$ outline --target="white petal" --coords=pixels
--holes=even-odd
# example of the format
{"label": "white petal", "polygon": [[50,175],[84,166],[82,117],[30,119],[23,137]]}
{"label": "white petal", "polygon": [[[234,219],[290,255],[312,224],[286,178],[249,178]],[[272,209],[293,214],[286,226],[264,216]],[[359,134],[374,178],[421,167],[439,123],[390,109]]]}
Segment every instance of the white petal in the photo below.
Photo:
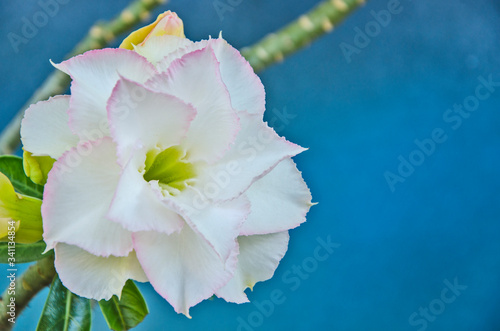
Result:
{"label": "white petal", "polygon": [[288,231],[264,235],[242,236],[238,238],[240,253],[238,256],[238,262],[236,271],[233,278],[222,288],[216,292],[217,296],[221,297],[230,302],[241,303],[248,302],[248,298],[244,292],[246,288],[251,288],[258,282],[271,279],[280,261],[286,253],[289,239]]}
{"label": "white petal", "polygon": [[184,223],[183,218],[166,206],[162,201],[163,196],[159,187],[145,181],[142,173],[138,170],[140,163],[144,164],[144,159],[133,158],[126,166],[122,174],[107,216],[110,219],[120,224],[125,228],[133,232],[140,231],[156,231],[169,234],[180,231]]}
{"label": "white petal", "polygon": [[133,150],[143,148],[146,152],[157,146],[162,150],[175,145],[179,145],[189,128],[191,122],[197,114],[194,108],[175,97],[159,92],[154,92],[138,84],[122,78],[114,89],[108,103],[108,114],[111,132],[114,141],[116,142],[120,163],[124,165],[128,160]]}
{"label": "white petal", "polygon": [[176,312],[184,314],[189,317],[189,308],[208,298],[229,281],[236,267],[237,245],[228,263],[224,263],[206,241],[193,232],[189,227],[185,226],[180,233],[176,233],[169,235],[162,234],[155,232],[138,232],[133,234],[135,251],[139,260],[148,278],[155,290],[173,306]]}
{"label": "white petal", "polygon": [[44,239],[47,244],[47,249],[53,248],[57,243],[61,242],[80,247],[95,255],[102,256],[126,256],[132,249],[131,234],[121,226],[105,218],[117,185],[121,170],[116,161],[115,146],[109,137],[99,141],[84,144],[66,153],[57,161],[49,174],[47,183],[45,187],[42,208],[42,213],[44,229]]}
{"label": "white petal", "polygon": [[223,38],[204,40],[178,49],[170,54],[162,60],[158,62],[157,67],[158,71],[166,71],[174,60],[181,57],[185,54],[209,47],[213,49],[216,57],[220,65],[220,71],[222,79],[230,94],[232,106],[237,110],[255,114],[263,114],[265,110],[265,92],[264,87],[258,76],[254,72],[247,60],[240,54],[240,52],[227,43]]}
{"label": "white petal", "polygon": [[250,200],[251,204],[251,213],[243,226],[241,234],[247,235],[273,233],[288,230],[297,227],[306,220],[306,215],[311,206],[311,195],[309,190],[300,173],[291,159],[286,159],[281,162],[269,173],[255,182],[250,187],[245,193]]}
{"label": "white petal", "polygon": [[187,43],[181,47],[178,48],[164,57],[156,63],[156,67],[159,72],[164,72],[168,71],[169,67],[175,60],[179,59],[185,55],[192,52],[206,48],[208,42],[204,41],[195,42]]}
{"label": "white petal", "polygon": [[108,135],[106,105],[114,86],[121,76],[140,83],[144,82],[156,73],[154,66],[136,52],[124,49],[103,49],[86,52],[82,55],[76,56],[55,66],[60,70],[70,75],[72,79],[70,109],[69,107],[70,126],[74,133],[78,134],[81,139],[85,141],[98,139]]}
{"label": "white petal", "polygon": [[218,63],[212,49],[208,49],[192,52],[175,61],[166,73],[158,75],[146,83],[146,85],[158,90],[178,97],[194,106],[197,111],[197,115],[193,121],[183,145],[189,152],[191,162],[201,160],[208,162],[213,162],[222,157],[234,140],[239,129],[238,118],[231,104],[229,94],[220,78]]}
{"label": "white petal", "polygon": [[236,243],[236,239],[241,232],[241,229],[250,212],[250,204],[246,196],[241,196],[237,199],[216,203],[208,203],[208,201],[202,201],[202,196],[194,190],[190,189],[186,189],[178,197],[165,197],[164,201],[171,206],[172,209],[177,210],[184,218],[191,228],[205,239],[221,258],[224,262],[228,259]]}
{"label": "white petal", "polygon": [[[166,57],[168,57],[172,60],[170,62],[180,57],[185,54],[184,50],[194,44],[190,39],[169,35],[164,35],[162,36],[156,36],[149,38],[147,42],[142,45],[135,46],[134,48],[136,52],[148,59],[149,62],[155,64]],[[172,54],[180,54],[177,56],[173,57]]]}
{"label": "white petal", "polygon": [[92,299],[99,300],[103,299],[108,300],[114,295],[121,296],[122,289],[128,279],[131,279],[146,283],[147,279],[138,261],[134,250],[128,256],[122,257],[100,257],[93,255],[82,249],[76,246],[60,243],[55,246],[55,268],[64,286],[74,293],[80,296]]}
{"label": "white petal", "polygon": [[230,45],[222,38],[208,40],[208,45],[213,48],[218,61],[220,62],[220,70],[223,81],[229,91],[231,97],[231,101],[234,108],[239,111],[245,111],[249,113],[262,115],[265,110],[265,94],[264,87],[258,76],[254,72],[247,60],[240,54],[240,52]]}
{"label": "white petal", "polygon": [[78,141],[78,137],[72,133],[69,127],[69,118],[67,112],[69,105],[70,96],[57,96],[45,101],[41,101],[31,106],[26,110],[21,127],[21,139],[25,150],[26,150],[37,156],[43,156],[47,155],[55,159],[59,158],[66,151],[77,145]]}
{"label": "white petal", "polygon": [[267,126],[262,120],[260,115],[239,112],[240,120],[242,127],[233,146],[220,161],[213,165],[203,168],[197,180],[196,187],[208,200],[228,200],[238,196],[248,189],[253,182],[268,173],[281,161],[305,150],[305,149],[278,136],[273,129]]}

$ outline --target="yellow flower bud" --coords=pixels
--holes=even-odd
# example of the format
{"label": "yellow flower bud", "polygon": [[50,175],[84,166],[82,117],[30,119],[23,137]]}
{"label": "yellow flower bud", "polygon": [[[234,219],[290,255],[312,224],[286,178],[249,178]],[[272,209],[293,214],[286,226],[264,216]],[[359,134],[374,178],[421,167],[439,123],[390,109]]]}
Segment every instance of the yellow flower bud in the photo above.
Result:
{"label": "yellow flower bud", "polygon": [[45,185],[47,178],[48,174],[52,168],[55,160],[48,156],[33,156],[29,151],[24,151],[23,156],[23,164],[24,170],[27,176],[35,183],[41,185]]}
{"label": "yellow flower bud", "polygon": [[10,181],[4,174],[0,173],[0,241],[12,241],[9,237],[13,237],[15,242],[20,243],[33,243],[41,240],[43,231],[42,222],[41,209],[42,201],[35,198],[21,195],[15,192],[13,185]]}
{"label": "yellow flower bud", "polygon": [[127,37],[123,41],[119,47],[122,48],[133,50],[135,45],[142,45],[150,38],[154,36],[170,35],[185,38],[182,20],[176,15],[178,14],[168,11],[161,14],[157,17],[156,21],[149,25],[141,28],[133,32]]}

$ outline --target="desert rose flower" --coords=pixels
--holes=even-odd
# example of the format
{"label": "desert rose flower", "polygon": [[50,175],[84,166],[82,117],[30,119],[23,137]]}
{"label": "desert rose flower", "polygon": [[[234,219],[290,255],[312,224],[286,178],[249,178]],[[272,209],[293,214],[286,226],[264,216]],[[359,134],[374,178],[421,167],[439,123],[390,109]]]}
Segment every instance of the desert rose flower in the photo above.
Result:
{"label": "desert rose flower", "polygon": [[140,36],[131,36],[122,48],[90,51],[54,66],[72,77],[71,96],[58,96],[32,106],[26,112],[21,131],[24,149],[35,157],[49,157],[56,161],[48,174],[42,207],[44,238],[48,249],[55,249],[55,267],[63,284],[77,295],[98,300],[120,294],[126,280],[147,281],[179,312],[189,316],[189,308],[214,295],[236,303],[248,302],[244,289],[271,277],[288,247],[288,230],[302,224],[311,205],[310,193],[291,157],[305,150],[281,137],[262,120],[265,107],[264,87],[246,60],[222,38],[193,42],[183,37],[182,22],[175,14],[167,12]]}

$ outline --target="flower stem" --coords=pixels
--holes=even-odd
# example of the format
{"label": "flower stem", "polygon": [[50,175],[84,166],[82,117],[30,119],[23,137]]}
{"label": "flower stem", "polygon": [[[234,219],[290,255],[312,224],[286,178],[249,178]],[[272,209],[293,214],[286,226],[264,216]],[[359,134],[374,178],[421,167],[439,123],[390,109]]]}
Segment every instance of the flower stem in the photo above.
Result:
{"label": "flower stem", "polygon": [[15,317],[17,318],[21,312],[35,295],[46,286],[50,285],[55,275],[54,262],[54,257],[52,254],[51,256],[44,258],[33,264],[19,277],[15,281],[15,295],[11,290],[10,285],[4,292],[1,298],[0,305],[0,330],[9,330],[15,325],[8,320],[12,317],[6,313],[10,311],[10,307],[6,306],[11,302],[11,297],[15,298]]}
{"label": "flower stem", "polygon": [[285,57],[303,48],[319,37],[326,33],[330,32],[353,11],[360,6],[364,4],[365,0],[326,0],[319,4],[309,12],[301,16],[295,21],[276,32],[268,35],[256,44],[241,50],[242,55],[249,61],[255,71],[260,71],[272,64],[283,61]]}
{"label": "flower stem", "polygon": [[[116,17],[110,21],[104,22],[98,22],[90,28],[88,33],[65,58],[69,58],[93,49],[103,48],[112,41],[119,35],[129,30],[138,23],[148,19],[150,11],[159,5],[167,2],[167,0],[135,0],[128,6]],[[64,93],[68,87],[71,81],[69,76],[57,70],[54,70],[23,106],[3,131],[0,136],[0,155],[13,153],[20,146],[20,127],[24,112],[30,105],[55,95]]]}

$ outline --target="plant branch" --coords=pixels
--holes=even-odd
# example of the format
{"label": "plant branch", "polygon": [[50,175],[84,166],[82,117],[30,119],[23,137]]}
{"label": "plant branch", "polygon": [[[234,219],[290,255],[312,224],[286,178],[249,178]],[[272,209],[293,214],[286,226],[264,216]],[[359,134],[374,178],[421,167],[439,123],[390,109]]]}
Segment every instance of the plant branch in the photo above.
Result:
{"label": "plant branch", "polygon": [[260,71],[272,64],[283,61],[284,58],[308,45],[313,41],[326,33],[330,32],[354,10],[365,3],[365,0],[326,0],[319,4],[309,12],[301,16],[296,20],[278,31],[270,34],[257,43],[241,50],[242,55],[250,62],[255,71]]}
{"label": "plant branch", "polygon": [[15,318],[17,318],[21,312],[35,295],[46,286],[50,285],[55,275],[54,260],[53,254],[51,256],[44,258],[33,264],[19,277],[15,281],[15,294],[12,292],[10,286],[5,290],[1,298],[0,305],[0,330],[10,330],[15,325],[8,320],[13,316],[7,315],[11,308],[7,306],[11,301],[11,297],[15,298]]}
{"label": "plant branch", "polygon": [[[148,19],[150,11],[159,5],[167,2],[167,0],[135,0],[128,6],[116,17],[110,21],[106,22],[98,22],[90,29],[88,33],[65,58],[69,58],[93,49],[102,48],[115,39],[119,35],[129,30],[138,23]],[[0,136],[0,155],[13,153],[20,146],[20,130],[21,122],[24,116],[24,112],[30,105],[42,100],[46,100],[50,97],[55,95],[64,93],[68,87],[71,81],[69,76],[57,70],[54,70],[23,106],[3,131]]]}

